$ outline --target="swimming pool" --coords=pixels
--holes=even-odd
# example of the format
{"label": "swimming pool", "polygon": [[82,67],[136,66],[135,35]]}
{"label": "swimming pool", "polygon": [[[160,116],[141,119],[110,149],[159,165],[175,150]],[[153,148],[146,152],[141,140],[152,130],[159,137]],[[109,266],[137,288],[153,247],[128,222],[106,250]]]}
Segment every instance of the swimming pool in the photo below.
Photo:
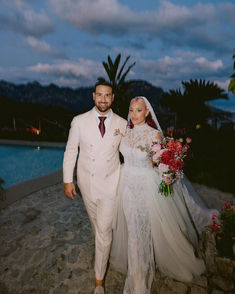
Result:
{"label": "swimming pool", "polygon": [[21,182],[39,177],[61,169],[63,160],[64,148],[40,147],[38,146],[0,145],[0,176],[5,182],[3,186],[5,188],[9,187],[13,185]]}

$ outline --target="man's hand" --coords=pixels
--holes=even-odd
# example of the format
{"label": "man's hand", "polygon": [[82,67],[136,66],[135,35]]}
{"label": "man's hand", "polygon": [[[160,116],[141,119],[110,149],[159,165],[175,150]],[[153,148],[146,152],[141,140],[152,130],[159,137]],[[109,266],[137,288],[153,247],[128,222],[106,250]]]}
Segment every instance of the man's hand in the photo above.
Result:
{"label": "man's hand", "polygon": [[64,193],[68,198],[73,199],[74,199],[74,195],[76,195],[76,192],[75,187],[73,183],[64,183]]}

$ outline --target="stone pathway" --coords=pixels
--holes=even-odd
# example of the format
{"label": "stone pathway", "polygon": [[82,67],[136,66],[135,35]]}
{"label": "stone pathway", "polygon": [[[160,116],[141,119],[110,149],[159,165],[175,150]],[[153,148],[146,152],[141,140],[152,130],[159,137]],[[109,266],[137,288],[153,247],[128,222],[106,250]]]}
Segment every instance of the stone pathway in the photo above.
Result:
{"label": "stone pathway", "polygon": [[[66,198],[63,193],[63,188],[62,184],[58,184],[34,193],[14,203],[0,211],[0,294],[26,294],[30,293],[41,294],[89,294],[93,293],[93,281],[94,273],[93,269],[94,249],[94,241],[90,225],[81,197],[79,195],[72,201]],[[211,293],[207,288],[207,280],[206,276],[202,276],[198,279],[188,284],[178,282],[157,273],[153,286],[152,293],[167,294],[173,293],[186,294],[202,294]],[[109,268],[106,279],[106,294],[121,294],[124,281],[124,277],[120,274]],[[214,294],[220,294],[225,292],[215,290]]]}
{"label": "stone pathway", "polygon": [[[15,294],[40,293],[44,294],[83,293],[92,293],[94,272],[93,270],[94,246],[94,241],[89,221],[80,195],[73,201],[66,198],[63,193],[63,186],[60,184],[41,190],[26,197],[14,203],[0,211],[0,294]],[[109,270],[106,286],[107,288],[107,293],[121,293],[122,283],[123,278],[117,273]]]}

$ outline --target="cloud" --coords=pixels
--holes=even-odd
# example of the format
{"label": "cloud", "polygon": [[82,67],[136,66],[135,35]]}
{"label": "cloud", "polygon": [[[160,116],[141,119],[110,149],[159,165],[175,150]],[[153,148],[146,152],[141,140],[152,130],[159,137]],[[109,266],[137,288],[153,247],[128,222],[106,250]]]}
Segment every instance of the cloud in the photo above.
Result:
{"label": "cloud", "polygon": [[[136,64],[128,75],[128,79],[142,79],[148,81],[154,85],[162,87],[165,90],[179,88],[181,84],[181,81],[186,80],[200,78],[216,82],[222,87],[226,89],[228,82],[228,77],[226,67],[220,59],[210,60],[203,56],[199,56],[195,55],[192,59],[193,52],[186,52],[186,55],[181,51],[179,55],[173,57],[167,55],[161,58],[156,59],[143,59],[140,55],[136,55],[129,63],[136,61]],[[20,77],[28,77],[29,81],[36,79],[43,84],[54,83],[63,86],[76,87],[89,86],[93,85],[99,76],[106,76],[102,63],[89,59],[83,59],[81,58],[76,61],[71,61],[65,60],[52,63],[40,63],[24,68],[0,68],[0,76],[4,76],[4,80],[11,76],[10,80],[20,81]],[[126,57],[122,54],[122,62]],[[46,44],[44,48],[48,48]]]}
{"label": "cloud", "polygon": [[164,74],[168,75],[175,74],[187,74],[192,72],[197,73],[214,73],[223,67],[223,62],[219,59],[214,61],[210,61],[203,57],[199,57],[195,59],[188,58],[164,56],[163,58],[160,58],[155,61],[151,60],[140,60],[140,64],[145,73],[150,72],[148,73]]}
{"label": "cloud", "polygon": [[198,56],[199,53],[193,52],[194,51],[182,50],[175,50],[174,52],[173,50],[173,55],[175,56],[179,56],[183,58],[192,58]]}
{"label": "cloud", "polygon": [[51,33],[55,30],[55,25],[51,19],[43,9],[38,12],[36,12],[30,8],[28,6],[24,1],[16,0],[15,1],[6,3],[6,1],[2,2],[5,4],[2,8],[0,15],[0,28],[6,30],[10,30],[14,32],[20,33],[26,36],[28,35],[38,37]]}
{"label": "cloud", "polygon": [[134,12],[128,6],[120,4],[117,0],[78,0],[80,1],[66,0],[61,1],[55,0],[50,0],[53,11],[64,21],[74,26],[75,28],[86,31],[93,34],[107,34],[119,36],[124,34],[141,32],[153,34],[157,34],[170,28],[175,30],[179,27],[186,24],[193,24],[192,14],[188,8],[174,5],[166,1],[161,1],[161,6],[155,11]]}
{"label": "cloud", "polygon": [[182,53],[181,56],[169,57],[171,56],[165,56],[156,60],[147,60],[141,59],[138,61],[135,74],[139,77],[149,81],[166,89],[170,89],[179,88],[181,80],[186,80],[200,78],[213,81],[220,79],[224,79],[226,75],[221,76],[221,72],[224,68],[223,62],[219,59],[213,60],[209,60],[203,56],[192,58],[191,55],[182,57]]}
{"label": "cloud", "polygon": [[[152,10],[138,12],[130,9],[128,6],[121,4],[116,0],[80,0],[76,1],[70,0],[50,0],[50,2],[53,12],[59,16],[63,21],[73,26],[78,30],[82,30],[94,35],[99,35],[106,34],[114,37],[118,37],[130,34],[134,34],[139,38],[141,34],[153,38],[161,39],[163,42],[174,43],[179,46],[183,44],[187,44],[194,47],[215,47],[222,48],[226,47],[218,36],[217,28],[220,28],[220,37],[223,36],[224,26],[230,26],[234,24],[235,4],[229,3],[214,4],[210,3],[204,4],[200,3],[190,7],[184,5],[174,4],[169,1],[161,1],[156,10]],[[196,36],[196,43],[194,41]]]}
{"label": "cloud", "polygon": [[125,47],[126,49],[126,47],[133,48],[139,50],[145,50],[147,48],[146,44],[147,46],[146,42],[144,42],[140,40],[135,41],[129,40],[128,40],[124,42],[123,43]]}
{"label": "cloud", "polygon": [[87,41],[85,44],[96,49],[97,50],[111,50],[112,46],[107,43],[109,42],[104,42],[93,40],[91,41]]}
{"label": "cloud", "polygon": [[223,64],[221,60],[220,59],[213,61],[209,61],[204,57],[200,57],[196,59],[194,61],[197,66],[198,70],[209,71],[217,71],[223,67]]}
{"label": "cloud", "polygon": [[224,81],[217,80],[213,81],[221,88],[226,90],[224,91],[227,91],[229,83],[230,83],[230,80],[228,79]]}
{"label": "cloud", "polygon": [[134,14],[127,6],[121,5],[115,0],[100,0],[96,1],[92,0],[81,0],[77,1],[69,0],[50,0],[51,5],[53,12],[59,16],[62,20],[74,26],[75,28],[83,30],[91,33],[97,35],[105,33],[117,35],[120,35],[126,32],[128,29],[127,22],[130,26],[131,24],[132,15],[135,16]]}
{"label": "cloud", "polygon": [[32,36],[28,36],[27,38],[26,36],[26,42],[30,47],[36,51],[41,54],[50,56],[52,57],[63,58],[65,57],[65,53],[59,51],[55,49],[52,49],[51,46],[47,42],[39,40]]}
{"label": "cloud", "polygon": [[12,82],[16,83],[27,82],[30,80],[28,76],[28,73],[24,67],[8,66],[10,67],[0,67],[0,80],[12,81]]}
{"label": "cloud", "polygon": [[67,85],[89,86],[95,82],[98,76],[104,75],[104,71],[100,62],[96,62],[92,60],[79,58],[78,62],[67,61],[59,62],[52,64],[45,64],[39,63],[35,65],[28,67],[28,71],[41,75],[41,74],[49,76],[49,80],[50,79],[56,80],[59,84],[64,83]]}

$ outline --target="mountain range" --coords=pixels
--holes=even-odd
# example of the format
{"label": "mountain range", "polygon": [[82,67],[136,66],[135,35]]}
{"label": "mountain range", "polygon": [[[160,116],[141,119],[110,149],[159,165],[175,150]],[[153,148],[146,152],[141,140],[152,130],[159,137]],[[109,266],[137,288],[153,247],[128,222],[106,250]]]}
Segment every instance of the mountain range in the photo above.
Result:
{"label": "mountain range", "polygon": [[[30,83],[17,85],[13,83],[2,80],[0,82],[0,94],[5,96],[17,102],[20,102],[37,104],[60,107],[67,109],[75,113],[80,113],[84,112],[88,110],[93,106],[93,102],[92,97],[93,87],[83,87],[75,89],[70,88],[66,87],[60,87],[54,84],[52,84],[45,86],[42,85],[36,81]],[[135,80],[130,90],[133,94],[133,97],[138,95],[147,97],[152,105],[154,109],[157,113],[165,113],[169,111],[161,106],[160,102],[163,91],[160,87],[156,87],[145,81],[139,80]]]}

